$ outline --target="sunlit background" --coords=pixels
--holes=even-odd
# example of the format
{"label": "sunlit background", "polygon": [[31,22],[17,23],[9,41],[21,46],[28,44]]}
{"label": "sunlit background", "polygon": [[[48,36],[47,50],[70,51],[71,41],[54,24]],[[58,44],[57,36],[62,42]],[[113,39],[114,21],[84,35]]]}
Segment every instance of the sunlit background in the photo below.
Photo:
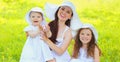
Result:
{"label": "sunlit background", "polygon": [[[68,0],[71,1],[75,5],[78,15],[79,13],[80,20],[84,23],[90,23],[94,25],[97,30],[99,34],[98,44],[102,52],[101,61],[102,62],[120,62],[120,46],[119,48],[120,42],[120,37],[119,39],[120,33],[120,0]],[[26,36],[23,30],[25,26],[27,26],[28,25],[26,21],[25,20],[25,16],[26,12],[30,10],[33,7],[38,6],[44,9],[44,6],[46,2],[52,3],[55,4],[59,4],[63,2],[65,0],[0,0],[0,62],[19,62],[21,52],[23,47],[26,40]],[[68,49],[68,50],[71,56],[72,52],[74,41],[72,41]],[[49,22],[50,20],[47,18],[45,19]]]}

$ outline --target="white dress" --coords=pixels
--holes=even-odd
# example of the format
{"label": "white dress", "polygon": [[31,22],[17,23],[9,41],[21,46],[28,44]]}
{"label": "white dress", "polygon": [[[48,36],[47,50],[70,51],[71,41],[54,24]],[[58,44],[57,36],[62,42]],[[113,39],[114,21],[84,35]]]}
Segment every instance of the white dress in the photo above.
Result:
{"label": "white dress", "polygon": [[69,62],[94,62],[94,61],[93,57],[87,57],[87,51],[86,51],[82,48],[80,48],[79,52],[80,50],[80,55],[79,53],[78,59],[73,59]]}
{"label": "white dress", "polygon": [[[53,57],[52,53],[49,48],[47,44],[45,43],[44,42],[44,41],[40,39],[40,35],[37,36],[33,38],[29,36],[28,36],[25,44],[22,51],[20,59],[20,62],[45,62],[51,59],[53,59]],[[34,31],[38,30],[38,27],[32,26],[33,25],[26,27],[24,31],[28,31],[33,30]]]}
{"label": "white dress", "polygon": [[[52,51],[53,55],[56,60],[56,62],[69,62],[70,58],[70,56],[67,50],[61,55],[58,55],[56,52]],[[61,38],[60,38],[55,39],[58,41],[56,44],[59,48],[63,42],[64,33],[70,28],[66,26],[66,27],[63,33]]]}

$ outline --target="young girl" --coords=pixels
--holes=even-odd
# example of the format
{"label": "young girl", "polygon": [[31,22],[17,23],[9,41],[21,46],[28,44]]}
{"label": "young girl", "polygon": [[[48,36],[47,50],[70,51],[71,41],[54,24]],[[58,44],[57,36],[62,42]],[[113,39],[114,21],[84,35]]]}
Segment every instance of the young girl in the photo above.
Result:
{"label": "young girl", "polygon": [[27,13],[26,18],[27,21],[30,25],[25,28],[24,30],[27,34],[27,40],[25,44],[21,55],[20,62],[47,62],[45,61],[50,62],[54,62],[54,60],[50,50],[47,44],[46,45],[42,39],[41,41],[41,35],[40,37],[41,31],[45,30],[44,31],[47,35],[47,37],[50,37],[51,35],[51,33],[49,29],[47,29],[49,28],[45,26],[45,22],[42,9],[38,8],[40,7],[36,7],[34,8],[33,8]]}
{"label": "young girl", "polygon": [[97,33],[93,26],[90,24],[83,24],[81,28],[79,29],[75,39],[74,49],[72,58],[71,62],[100,62],[100,56],[101,52],[99,48],[96,43],[97,43],[98,34]]}

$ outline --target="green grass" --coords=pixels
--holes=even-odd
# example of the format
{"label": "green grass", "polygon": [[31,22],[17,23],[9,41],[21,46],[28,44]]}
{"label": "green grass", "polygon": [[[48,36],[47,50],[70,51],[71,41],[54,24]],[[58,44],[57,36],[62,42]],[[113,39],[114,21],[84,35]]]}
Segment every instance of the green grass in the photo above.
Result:
{"label": "green grass", "polygon": [[[73,2],[76,7],[77,11],[78,14],[80,18],[83,23],[90,23],[94,25],[97,30],[99,34],[98,44],[101,50],[102,50],[102,54],[103,54],[100,59],[101,59],[101,62],[119,62],[120,56],[120,50],[119,46],[120,42],[119,36],[120,36],[119,30],[120,32],[119,26],[120,28],[119,22],[120,24],[120,7],[119,0],[84,0],[80,0],[74,1],[76,0],[71,0],[69,1]],[[64,0],[48,0],[50,1],[44,0],[33,0],[29,1],[21,0],[13,1],[15,0],[0,0],[0,36],[0,62],[19,62],[20,55],[23,47],[26,40],[26,37],[24,32],[23,31],[24,27],[28,25],[25,20],[25,15],[28,10],[33,7],[38,6],[42,8],[44,8],[45,3],[48,2],[58,4],[62,2]],[[75,41],[72,41],[68,49],[70,54],[72,54],[72,50],[74,42]],[[49,19],[46,20],[49,21]]]}

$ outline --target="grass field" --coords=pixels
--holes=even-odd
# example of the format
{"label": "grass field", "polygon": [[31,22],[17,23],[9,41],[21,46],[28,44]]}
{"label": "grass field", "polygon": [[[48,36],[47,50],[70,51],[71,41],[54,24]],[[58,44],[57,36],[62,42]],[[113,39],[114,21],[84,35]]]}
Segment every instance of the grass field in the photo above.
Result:
{"label": "grass field", "polygon": [[[100,59],[101,59],[101,62],[120,62],[120,47],[119,49],[120,41],[120,37],[119,39],[120,33],[120,24],[119,26],[120,20],[120,0],[75,0],[69,0],[76,6],[77,12],[78,13],[80,18],[83,23],[90,23],[94,25],[97,30],[99,34],[98,44],[100,48],[101,49],[103,54]],[[42,8],[44,8],[45,3],[48,2],[56,4],[60,4],[63,0],[27,0],[0,0],[0,62],[19,62],[20,55],[23,47],[26,40],[26,37],[24,32],[23,31],[24,27],[28,25],[25,20],[25,15],[28,10],[33,7],[38,6]],[[72,50],[74,41],[72,41],[68,49],[70,54],[72,54]],[[49,20],[47,17],[47,21],[49,22]]]}

